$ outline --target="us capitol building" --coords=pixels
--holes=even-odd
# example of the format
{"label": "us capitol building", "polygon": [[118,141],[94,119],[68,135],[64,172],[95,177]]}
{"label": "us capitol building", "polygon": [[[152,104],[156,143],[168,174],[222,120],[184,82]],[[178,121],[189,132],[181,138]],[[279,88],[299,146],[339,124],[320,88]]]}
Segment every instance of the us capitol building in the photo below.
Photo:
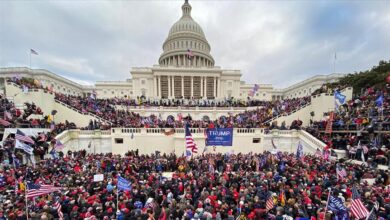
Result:
{"label": "us capitol building", "polygon": [[[0,88],[4,88],[4,78],[18,75],[26,77],[37,79],[45,86],[51,87],[54,91],[72,95],[88,96],[92,92],[96,93],[98,98],[129,97],[133,98],[141,96],[154,99],[164,98],[207,99],[219,99],[232,98],[246,99],[255,85],[241,81],[242,73],[238,70],[228,70],[215,66],[215,61],[210,53],[211,48],[201,27],[191,16],[192,7],[186,0],[182,7],[182,16],[170,29],[167,37],[162,46],[163,51],[158,61],[158,65],[150,67],[135,67],[131,69],[131,79],[124,81],[97,81],[94,86],[87,86],[79,84],[54,73],[41,69],[32,69],[21,67],[0,68],[0,75],[3,79],[0,83]],[[253,95],[251,99],[270,100],[307,96],[323,84],[337,80],[342,74],[333,74],[329,75],[318,75],[284,89],[275,89],[269,84],[257,84],[259,88]]]}

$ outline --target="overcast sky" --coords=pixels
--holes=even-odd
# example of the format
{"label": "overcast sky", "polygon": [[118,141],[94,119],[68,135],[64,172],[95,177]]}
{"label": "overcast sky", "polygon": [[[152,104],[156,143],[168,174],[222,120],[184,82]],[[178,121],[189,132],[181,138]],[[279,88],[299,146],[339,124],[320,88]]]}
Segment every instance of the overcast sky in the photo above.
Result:
{"label": "overcast sky", "polygon": [[[333,72],[333,61],[337,51],[336,72],[346,73],[368,69],[382,60],[390,60],[390,1],[232,1],[189,1],[192,6],[192,16],[201,26],[211,46],[211,53],[217,65],[223,68],[242,70],[242,79],[249,83],[271,83],[279,89],[318,74],[328,74]],[[0,67],[29,66],[29,51],[31,47],[40,54],[32,57],[32,67],[45,69],[79,82],[89,83],[105,80],[124,80],[130,77],[130,67],[151,66],[156,64],[162,51],[162,45],[168,34],[169,28],[181,17],[181,6],[184,1],[97,1],[89,0],[43,1],[0,0]]]}

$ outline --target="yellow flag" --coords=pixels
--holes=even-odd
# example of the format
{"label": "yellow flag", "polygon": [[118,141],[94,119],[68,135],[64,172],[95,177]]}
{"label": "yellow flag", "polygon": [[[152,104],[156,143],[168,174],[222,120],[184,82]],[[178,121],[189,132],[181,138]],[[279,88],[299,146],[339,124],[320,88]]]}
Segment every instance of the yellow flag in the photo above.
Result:
{"label": "yellow flag", "polygon": [[47,120],[48,123],[51,123],[52,121],[52,116],[50,115],[48,115]]}

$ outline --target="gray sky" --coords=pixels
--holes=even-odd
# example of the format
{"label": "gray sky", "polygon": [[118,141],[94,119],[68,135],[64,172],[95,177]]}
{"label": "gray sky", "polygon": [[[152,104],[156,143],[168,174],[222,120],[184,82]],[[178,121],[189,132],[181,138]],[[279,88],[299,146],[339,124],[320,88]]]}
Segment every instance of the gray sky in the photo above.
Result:
{"label": "gray sky", "polygon": [[[202,27],[211,46],[211,52],[218,66],[227,69],[238,69],[242,71],[242,79],[249,83],[271,83],[279,89],[318,74],[328,74],[333,72],[333,59],[337,51],[336,72],[346,73],[368,69],[382,60],[390,60],[390,1],[227,1],[189,1],[192,6],[192,16]],[[29,66],[29,51],[31,47],[40,54],[32,57],[32,67],[45,69],[82,83],[90,83],[103,80],[124,80],[130,77],[130,67],[149,66],[156,64],[162,51],[162,44],[166,38],[170,27],[181,17],[181,6],[184,1],[103,1],[83,0],[52,1],[44,0],[38,1],[0,0],[0,67]]]}

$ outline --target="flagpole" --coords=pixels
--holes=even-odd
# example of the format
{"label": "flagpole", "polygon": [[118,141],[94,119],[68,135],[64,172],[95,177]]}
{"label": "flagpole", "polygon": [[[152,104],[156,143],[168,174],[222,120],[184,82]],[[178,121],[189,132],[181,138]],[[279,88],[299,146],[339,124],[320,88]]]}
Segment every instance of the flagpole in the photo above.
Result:
{"label": "flagpole", "polygon": [[[116,201],[117,211],[117,215],[118,215],[119,210],[119,189],[117,185],[117,192]],[[117,218],[119,217],[117,216]],[[118,182],[117,183],[118,185]]]}
{"label": "flagpole", "polygon": [[29,56],[30,66],[30,70],[31,68],[31,52],[30,50]]}
{"label": "flagpole", "polygon": [[29,220],[28,207],[28,203],[27,192],[28,188],[27,181],[25,183],[25,195],[26,209],[26,216],[27,220]]}
{"label": "flagpole", "polygon": [[326,206],[324,212],[324,220],[326,217],[326,213],[329,201],[331,191],[331,187],[329,190]]}
{"label": "flagpole", "polygon": [[368,220],[370,217],[375,207],[373,207],[368,215],[365,220]]}

